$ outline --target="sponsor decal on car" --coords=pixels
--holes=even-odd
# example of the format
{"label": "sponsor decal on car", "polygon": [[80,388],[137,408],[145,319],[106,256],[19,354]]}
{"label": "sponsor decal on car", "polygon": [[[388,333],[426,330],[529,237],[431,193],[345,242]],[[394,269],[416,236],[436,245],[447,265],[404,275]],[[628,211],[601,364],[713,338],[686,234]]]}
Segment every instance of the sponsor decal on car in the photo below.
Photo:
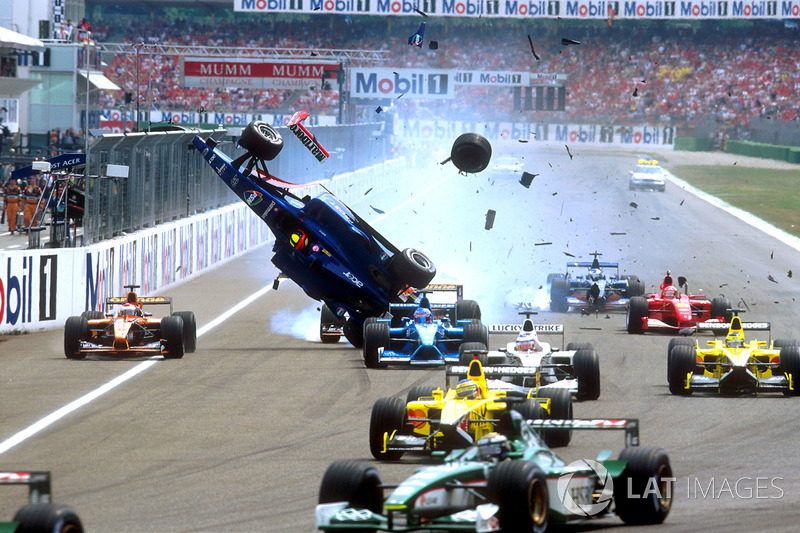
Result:
{"label": "sponsor decal on car", "polygon": [[243,200],[250,206],[254,206],[261,202],[263,196],[260,192],[252,190],[247,190],[243,195]]}
{"label": "sponsor decal on car", "polygon": [[288,124],[289,130],[293,132],[319,162],[324,162],[331,154],[324,148],[301,122],[310,115],[305,111],[298,111],[293,115]]}

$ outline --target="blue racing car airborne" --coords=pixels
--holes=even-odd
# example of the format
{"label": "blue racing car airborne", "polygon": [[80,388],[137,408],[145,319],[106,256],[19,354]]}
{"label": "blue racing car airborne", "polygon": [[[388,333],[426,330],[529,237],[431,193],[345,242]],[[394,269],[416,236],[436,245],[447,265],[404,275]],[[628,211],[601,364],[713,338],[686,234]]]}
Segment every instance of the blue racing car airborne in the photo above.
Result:
{"label": "blue racing car airborne", "polygon": [[369,317],[380,316],[388,311],[390,302],[401,302],[408,288],[424,288],[436,274],[435,266],[423,253],[409,248],[401,251],[332,194],[324,193],[315,198],[308,196],[300,198],[287,191],[291,184],[270,176],[265,162],[276,158],[283,146],[283,140],[275,129],[262,121],[253,121],[244,130],[237,144],[248,152],[234,160],[216,148],[216,141],[195,136],[193,144],[216,173],[268,226],[275,236],[273,263],[284,275],[297,283],[311,298],[323,301],[337,317],[349,316],[344,325],[344,335],[356,348],[363,344],[363,323]]}
{"label": "blue racing car airborne", "polygon": [[[481,322],[480,306],[473,300],[461,300],[461,285],[432,285],[411,296],[418,299],[415,303],[395,304],[390,305],[391,318],[370,319],[365,323],[363,349],[365,364],[368,368],[384,368],[390,363],[408,363],[416,365],[439,365],[447,363],[457,363],[467,349],[485,351],[488,344],[488,330]],[[431,303],[429,294],[454,291],[458,295],[455,303]]]}

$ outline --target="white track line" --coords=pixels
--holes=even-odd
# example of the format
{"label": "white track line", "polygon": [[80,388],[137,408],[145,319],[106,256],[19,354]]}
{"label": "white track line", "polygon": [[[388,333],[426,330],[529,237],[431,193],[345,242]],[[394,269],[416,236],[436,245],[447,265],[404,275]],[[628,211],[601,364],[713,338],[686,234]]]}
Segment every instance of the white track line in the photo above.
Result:
{"label": "white track line", "polygon": [[[23,442],[73,412],[86,405],[153,366],[162,359],[159,355],[141,363],[103,385],[62,407],[0,443],[0,454],[4,453],[15,446]],[[210,331],[239,311],[243,309],[272,289],[272,283],[237,304],[198,330],[196,335],[199,337]]]}

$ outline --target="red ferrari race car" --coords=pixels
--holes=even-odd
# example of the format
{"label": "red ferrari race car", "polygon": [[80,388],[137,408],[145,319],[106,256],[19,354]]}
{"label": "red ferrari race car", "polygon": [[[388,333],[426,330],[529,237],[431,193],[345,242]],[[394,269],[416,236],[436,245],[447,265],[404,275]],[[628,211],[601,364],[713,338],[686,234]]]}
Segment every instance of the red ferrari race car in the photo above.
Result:
{"label": "red ferrari race car", "polygon": [[678,277],[679,286],[685,289],[682,294],[674,284],[673,278],[668,271],[661,284],[659,293],[633,297],[628,301],[626,322],[628,334],[642,333],[649,330],[659,330],[677,333],[683,330],[693,331],[698,323],[710,321],[726,322],[730,320],[731,301],[725,297],[715,297],[710,300],[704,294],[689,294],[685,277]]}

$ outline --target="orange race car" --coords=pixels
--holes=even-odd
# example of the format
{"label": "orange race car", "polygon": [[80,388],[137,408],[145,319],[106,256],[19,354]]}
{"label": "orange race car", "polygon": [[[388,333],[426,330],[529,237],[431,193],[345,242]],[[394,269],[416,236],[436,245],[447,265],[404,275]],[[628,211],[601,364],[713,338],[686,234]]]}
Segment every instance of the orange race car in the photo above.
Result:
{"label": "orange race car", "polygon": [[[161,355],[170,359],[182,358],[185,352],[194,352],[196,345],[196,320],[192,311],[172,312],[172,299],[168,297],[138,297],[134,291],[139,285],[128,285],[129,292],[126,297],[107,297],[105,303],[106,311],[87,311],[78,316],[69,317],[65,324],[64,345],[66,357],[72,359],[84,359],[88,353],[97,353],[117,355],[144,355],[148,354]],[[170,305],[170,315],[162,318],[156,317],[142,309],[146,305]],[[111,313],[110,308],[117,305],[121,306]]]}

